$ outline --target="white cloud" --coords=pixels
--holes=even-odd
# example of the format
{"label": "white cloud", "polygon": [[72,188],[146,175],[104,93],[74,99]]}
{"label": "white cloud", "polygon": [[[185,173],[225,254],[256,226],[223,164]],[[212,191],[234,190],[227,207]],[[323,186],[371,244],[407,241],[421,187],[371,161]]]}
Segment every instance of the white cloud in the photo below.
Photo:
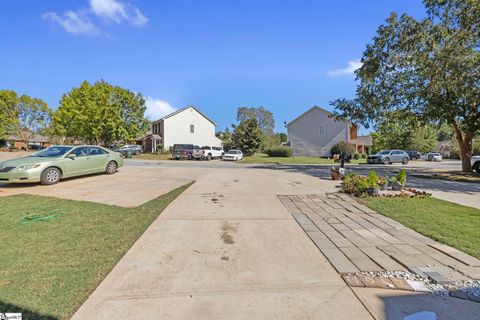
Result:
{"label": "white cloud", "polygon": [[330,76],[338,76],[353,75],[355,71],[361,67],[362,67],[362,63],[358,60],[350,60],[352,61],[348,61],[348,66],[344,68],[330,70],[326,73]]}
{"label": "white cloud", "polygon": [[48,12],[42,15],[42,18],[59,24],[66,31],[73,34],[99,35],[108,33],[103,32],[100,27],[93,23],[91,19],[95,17],[106,24],[111,22],[118,24],[127,23],[137,27],[142,27],[147,24],[148,18],[141,12],[139,8],[132,5],[130,3],[118,0],[88,0],[89,4],[89,9],[71,10],[66,11],[63,15],[52,12]]}
{"label": "white cloud", "polygon": [[142,13],[139,8],[136,7],[127,2],[123,2],[116,0],[89,0],[91,10],[95,15],[108,21],[120,24],[120,23],[127,22],[139,27],[143,26],[149,21]]}
{"label": "white cloud", "polygon": [[42,15],[43,19],[58,23],[63,29],[68,32],[74,34],[81,34],[96,35],[100,34],[100,29],[94,25],[86,15],[79,12],[68,11],[62,16],[54,12],[49,12]]}
{"label": "white cloud", "polygon": [[165,100],[155,99],[151,97],[145,97],[146,106],[147,108],[146,113],[146,117],[150,120],[154,121],[159,119],[166,115],[167,115],[177,110],[176,108],[166,101]]}

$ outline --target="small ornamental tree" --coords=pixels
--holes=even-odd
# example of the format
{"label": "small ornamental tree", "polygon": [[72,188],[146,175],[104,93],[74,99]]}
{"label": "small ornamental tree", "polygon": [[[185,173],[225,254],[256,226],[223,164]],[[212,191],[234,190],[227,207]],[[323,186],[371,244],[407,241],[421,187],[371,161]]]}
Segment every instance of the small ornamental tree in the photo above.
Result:
{"label": "small ornamental tree", "polygon": [[251,155],[258,151],[262,143],[263,134],[260,128],[259,128],[257,120],[255,118],[251,118],[240,122],[240,124],[234,127],[233,138],[234,145],[241,150],[246,155]]}
{"label": "small ornamental tree", "polygon": [[354,152],[355,152],[353,146],[343,141],[340,141],[331,148],[330,152],[332,156],[336,154],[341,155],[343,155],[344,160],[345,159],[349,159],[353,156]]}

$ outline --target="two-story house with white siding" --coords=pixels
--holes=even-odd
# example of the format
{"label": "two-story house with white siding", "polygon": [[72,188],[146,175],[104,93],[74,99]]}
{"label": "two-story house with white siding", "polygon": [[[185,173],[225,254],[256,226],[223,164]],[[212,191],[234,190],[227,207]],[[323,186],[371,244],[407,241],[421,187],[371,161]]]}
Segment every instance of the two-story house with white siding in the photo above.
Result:
{"label": "two-story house with white siding", "polygon": [[358,127],[347,121],[341,121],[330,118],[330,112],[318,106],[314,106],[287,124],[288,138],[290,145],[293,149],[296,156],[315,156],[326,157],[331,156],[330,151],[331,147],[340,141],[344,141],[353,145],[357,153],[367,153],[368,147],[372,145],[372,139],[370,135],[366,136],[357,136]]}
{"label": "two-story house with white siding", "polygon": [[141,139],[144,147],[144,152],[155,152],[158,146],[162,146],[164,150],[167,150],[175,144],[190,144],[202,146],[222,146],[222,141],[215,136],[215,130],[216,124],[211,119],[201,112],[195,107],[191,106],[187,106],[161,118],[151,123],[151,131],[148,135]]}

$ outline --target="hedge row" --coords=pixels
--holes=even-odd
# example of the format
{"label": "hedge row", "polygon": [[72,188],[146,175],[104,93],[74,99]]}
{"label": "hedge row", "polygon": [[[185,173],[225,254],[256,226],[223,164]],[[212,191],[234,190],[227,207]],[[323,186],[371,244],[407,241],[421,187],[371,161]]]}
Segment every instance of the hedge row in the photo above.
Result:
{"label": "hedge row", "polygon": [[281,146],[277,146],[279,147],[273,147],[269,148],[266,152],[269,157],[292,157],[293,155],[293,151],[291,147]]}

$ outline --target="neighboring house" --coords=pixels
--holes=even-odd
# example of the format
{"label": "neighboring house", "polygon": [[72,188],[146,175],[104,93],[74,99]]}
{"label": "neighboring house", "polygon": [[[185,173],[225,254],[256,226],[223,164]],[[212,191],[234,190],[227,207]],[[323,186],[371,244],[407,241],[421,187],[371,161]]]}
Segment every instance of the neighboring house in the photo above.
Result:
{"label": "neighboring house", "polygon": [[[36,148],[34,147],[41,148],[47,147],[50,145],[50,141],[49,137],[44,136],[40,135],[35,135],[29,139],[28,142],[28,148]],[[21,138],[17,135],[9,135],[5,141],[6,146],[13,147],[14,147],[18,149],[25,149],[25,142],[23,142]]]}
{"label": "neighboring house", "polygon": [[192,144],[202,146],[222,146],[222,141],[215,136],[215,130],[216,124],[208,117],[193,106],[187,106],[151,123],[151,129],[146,136],[137,141],[143,143],[145,152],[155,152],[160,145],[166,151],[175,144]]}
{"label": "neighboring house", "polygon": [[325,109],[315,106],[296,118],[286,125],[288,132],[288,138],[290,145],[293,149],[296,156],[315,156],[326,157],[331,156],[330,151],[331,147],[340,141],[344,141],[353,145],[357,153],[367,153],[368,147],[372,145],[372,140],[371,136],[358,136],[358,127],[347,121],[338,121],[330,118],[331,113]]}

